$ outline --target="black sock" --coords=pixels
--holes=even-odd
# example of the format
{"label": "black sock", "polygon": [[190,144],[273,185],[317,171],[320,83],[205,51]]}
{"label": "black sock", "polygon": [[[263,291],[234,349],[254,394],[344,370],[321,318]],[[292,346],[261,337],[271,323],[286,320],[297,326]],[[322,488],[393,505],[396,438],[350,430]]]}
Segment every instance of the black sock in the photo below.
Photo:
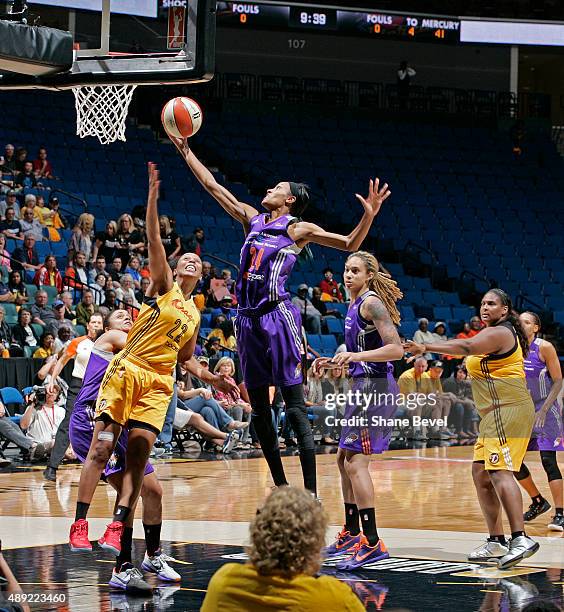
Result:
{"label": "black sock", "polygon": [[345,528],[351,535],[355,536],[360,533],[359,512],[356,504],[351,504],[345,503]]}
{"label": "black sock", "polygon": [[560,507],[561,508],[556,507],[555,510],[556,515],[563,515],[564,513],[564,509]]}
{"label": "black sock", "polygon": [[146,543],[147,553],[149,557],[153,557],[160,547],[160,538],[162,523],[150,525],[143,523],[145,534],[145,539]]}
{"label": "black sock", "polygon": [[120,555],[116,557],[116,570],[119,571],[121,567],[124,563],[132,563],[132,547],[133,527],[124,527],[123,533],[121,537],[121,550]]}
{"label": "black sock", "polygon": [[375,512],[375,508],[368,508],[364,509],[360,509],[359,513],[362,524],[362,530],[364,535],[368,541],[370,546],[374,546],[379,542],[379,538],[376,526]]}
{"label": "black sock", "polygon": [[534,504],[537,505],[542,505],[544,501],[545,501],[543,496],[540,493],[539,495],[531,498]]}
{"label": "black sock", "polygon": [[119,505],[118,506],[114,514],[114,519],[113,517],[114,522],[118,522],[125,523],[131,511],[131,509],[127,507]]}
{"label": "black sock", "polygon": [[489,541],[493,542],[497,542],[503,545],[507,545],[506,539],[504,535],[500,535],[491,535],[486,539]]}
{"label": "black sock", "polygon": [[301,450],[299,455],[302,469],[304,483],[304,487],[315,495],[316,495],[316,463],[315,450],[304,449],[306,450]]}
{"label": "black sock", "polygon": [[513,539],[517,537],[524,536],[525,536],[525,532],[523,531],[515,531],[517,532],[512,532],[511,537]]}
{"label": "black sock", "polygon": [[75,522],[81,519],[86,519],[88,511],[90,504],[82,502],[77,502],[76,507],[75,518]]}

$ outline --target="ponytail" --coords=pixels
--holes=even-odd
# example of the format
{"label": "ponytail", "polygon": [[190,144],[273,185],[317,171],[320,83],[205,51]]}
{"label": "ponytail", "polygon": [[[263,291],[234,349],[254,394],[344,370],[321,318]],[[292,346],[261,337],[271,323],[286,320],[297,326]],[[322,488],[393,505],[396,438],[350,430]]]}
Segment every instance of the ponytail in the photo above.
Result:
{"label": "ponytail", "polygon": [[368,252],[364,251],[358,251],[351,254],[347,259],[347,261],[353,257],[357,257],[363,261],[368,272],[372,272],[373,276],[368,283],[368,288],[376,293],[385,306],[394,325],[398,326],[401,320],[401,316],[396,304],[397,301],[403,297],[403,294],[399,288],[396,281],[379,271],[379,264],[375,256]]}
{"label": "ponytail", "polygon": [[493,293],[499,297],[503,305],[508,306],[508,313],[505,320],[509,321],[513,326],[516,332],[521,349],[524,357],[528,356],[529,350],[529,344],[527,336],[519,318],[519,315],[513,306],[512,301],[508,294],[504,291],[498,288],[490,289],[487,293]]}

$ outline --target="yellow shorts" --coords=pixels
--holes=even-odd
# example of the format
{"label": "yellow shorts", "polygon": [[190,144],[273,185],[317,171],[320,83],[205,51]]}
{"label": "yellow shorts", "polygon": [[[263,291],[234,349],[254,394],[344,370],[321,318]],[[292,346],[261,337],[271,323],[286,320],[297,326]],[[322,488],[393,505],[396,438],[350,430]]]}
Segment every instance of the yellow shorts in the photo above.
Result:
{"label": "yellow shorts", "polygon": [[110,363],[102,382],[96,405],[96,416],[106,414],[117,423],[124,425],[129,421],[137,421],[150,425],[160,433],[173,392],[173,375],[166,375],[144,367],[139,363],[133,363],[129,355],[127,359],[120,358],[118,354]]}
{"label": "yellow shorts", "polygon": [[479,435],[474,447],[474,461],[483,461],[486,470],[500,470],[519,471],[526,453],[531,434],[535,416],[534,404],[530,403],[507,405],[481,413],[482,418],[479,428]]}

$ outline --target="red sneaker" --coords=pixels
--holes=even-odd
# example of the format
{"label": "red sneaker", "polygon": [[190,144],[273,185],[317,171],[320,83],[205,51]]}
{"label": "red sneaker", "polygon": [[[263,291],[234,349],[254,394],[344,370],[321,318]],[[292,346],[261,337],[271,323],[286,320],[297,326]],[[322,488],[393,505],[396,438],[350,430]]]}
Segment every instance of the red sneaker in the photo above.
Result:
{"label": "red sneaker", "polygon": [[92,546],[88,537],[88,522],[84,519],[80,519],[71,524],[69,539],[69,544],[71,551],[75,552],[88,551],[92,551]]}
{"label": "red sneaker", "polygon": [[119,556],[121,549],[121,538],[124,528],[124,524],[120,522],[115,521],[107,525],[104,535],[97,541],[100,547],[113,553],[117,556]]}

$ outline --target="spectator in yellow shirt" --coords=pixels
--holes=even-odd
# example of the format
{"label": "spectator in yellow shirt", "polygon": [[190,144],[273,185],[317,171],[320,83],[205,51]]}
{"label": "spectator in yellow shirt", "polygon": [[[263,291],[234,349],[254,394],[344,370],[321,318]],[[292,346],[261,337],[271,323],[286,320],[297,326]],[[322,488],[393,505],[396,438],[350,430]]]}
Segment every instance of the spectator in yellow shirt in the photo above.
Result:
{"label": "spectator in yellow shirt", "polygon": [[347,585],[330,576],[317,576],[321,563],[321,551],[325,541],[327,518],[322,508],[309,492],[296,488],[283,486],[275,489],[253,521],[250,528],[251,545],[249,550],[250,564],[227,563],[220,568],[211,579],[201,612],[255,612],[276,611],[315,612],[320,611],[363,612],[365,608]]}
{"label": "spectator in yellow shirt", "polygon": [[54,354],[54,335],[50,332],[45,332],[41,335],[39,343],[39,347],[33,354],[33,358],[40,358],[44,359]]}

